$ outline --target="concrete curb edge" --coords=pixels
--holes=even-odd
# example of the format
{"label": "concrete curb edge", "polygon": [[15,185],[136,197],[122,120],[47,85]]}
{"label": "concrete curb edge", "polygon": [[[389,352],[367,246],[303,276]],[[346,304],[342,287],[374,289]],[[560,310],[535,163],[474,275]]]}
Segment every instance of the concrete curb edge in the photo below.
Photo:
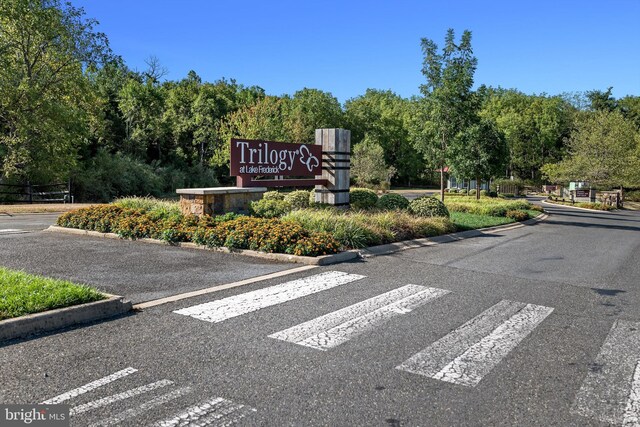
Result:
{"label": "concrete curb edge", "polygon": [[[250,250],[231,250],[227,248],[211,248],[190,242],[182,242],[173,244],[160,240],[148,238],[142,238],[138,241],[168,246],[172,246],[232,254],[238,254],[252,257],[277,261],[320,266],[335,264],[358,258],[359,255],[357,251],[347,251],[336,254],[313,257],[274,253],[267,253]],[[52,225],[44,231],[53,232],[58,232],[77,235],[85,235],[97,237],[116,239],[121,239],[116,233],[105,233],[93,231],[69,228]]]}
{"label": "concrete curb edge", "polygon": [[523,227],[526,225],[531,225],[544,220],[549,216],[545,213],[542,213],[536,217],[522,222],[506,224],[505,225],[465,231],[438,236],[404,241],[370,247],[359,250],[361,257],[365,258],[382,255],[387,255],[406,250],[411,249],[430,246],[462,240],[479,236],[485,233],[494,233]]}
{"label": "concrete curb edge", "polygon": [[553,206],[565,207],[567,208],[586,211],[600,213],[604,213],[609,214],[613,212],[611,211],[600,210],[594,209],[584,208],[575,206],[557,203],[549,202],[545,200],[542,200],[541,203],[546,205]]}
{"label": "concrete curb edge", "polygon": [[129,312],[133,307],[131,301],[126,300],[121,296],[106,294],[108,298],[103,300],[57,309],[27,315],[0,321],[0,342],[18,338],[22,338],[39,333],[49,332],[68,327],[110,318]]}

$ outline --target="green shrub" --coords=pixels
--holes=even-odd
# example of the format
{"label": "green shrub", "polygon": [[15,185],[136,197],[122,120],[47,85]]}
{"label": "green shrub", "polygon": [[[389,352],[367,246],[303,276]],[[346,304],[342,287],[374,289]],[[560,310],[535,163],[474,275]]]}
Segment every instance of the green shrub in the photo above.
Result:
{"label": "green shrub", "polygon": [[627,192],[623,195],[625,200],[627,201],[636,202],[640,202],[640,190],[633,190]]}
{"label": "green shrub", "polygon": [[315,231],[328,233],[338,240],[345,248],[359,248],[410,239],[439,235],[454,231],[454,225],[446,218],[416,217],[406,212],[398,211],[390,211],[369,213],[349,211],[325,210],[318,211],[309,209],[293,211],[281,219],[285,221],[294,221],[300,223],[304,229],[311,232]]}
{"label": "green shrub", "polygon": [[296,190],[285,195],[284,200],[290,203],[292,209],[303,209],[309,207],[310,192],[305,190]]}
{"label": "green shrub", "polygon": [[437,199],[432,197],[428,197],[424,196],[416,199],[410,202],[409,208],[412,213],[418,216],[425,217],[449,217],[449,212],[447,208],[441,201]]}
{"label": "green shrub", "polygon": [[477,190],[476,189],[473,189],[469,190],[468,194],[471,196],[475,196],[477,192]]}
{"label": "green shrub", "polygon": [[494,198],[498,196],[497,192],[495,191],[490,191],[489,193],[489,197],[490,197]]}
{"label": "green shrub", "polygon": [[160,219],[179,216],[181,213],[179,202],[154,198],[155,197],[141,197],[134,196],[130,197],[116,199],[112,204],[124,208],[135,209],[152,214],[153,217]]}
{"label": "green shrub", "polygon": [[467,193],[467,189],[463,188],[464,189],[461,189],[457,192],[460,194],[466,195]]}
{"label": "green shrub", "polygon": [[403,196],[399,194],[393,193],[383,194],[377,201],[377,205],[380,209],[387,210],[400,210],[407,209],[409,205],[409,201]]}
{"label": "green shrub", "polygon": [[378,202],[378,197],[375,191],[368,189],[355,187],[350,189],[350,204],[352,208],[359,209],[370,209],[376,206],[377,200]]}
{"label": "green shrub", "polygon": [[284,200],[262,199],[261,200],[250,202],[250,213],[254,216],[262,218],[274,218],[282,216],[291,210],[291,204]]}
{"label": "green shrub", "polygon": [[263,194],[263,200],[284,200],[285,196],[284,194],[277,191],[268,191],[264,193]]}
{"label": "green shrub", "polygon": [[456,188],[452,188],[448,190],[450,191],[448,192],[456,194],[458,193],[458,189]]}
{"label": "green shrub", "polygon": [[[304,230],[299,222],[251,217],[233,214],[227,214],[213,217],[205,215],[200,217],[192,216],[179,216],[158,220],[140,210],[123,208],[113,205],[102,205],[81,209],[63,214],[58,218],[58,225],[91,230],[102,227],[117,234],[122,238],[136,239],[149,237],[163,240],[170,243],[186,242],[191,241],[197,244],[213,247],[225,246],[231,249],[249,249],[261,251],[313,256],[335,253],[340,250],[340,243],[331,234]],[[267,202],[287,203],[283,201],[272,200]]]}
{"label": "green shrub", "polygon": [[527,212],[520,210],[510,210],[505,213],[505,217],[513,219],[516,221],[524,221],[528,219],[529,219],[529,215]]}
{"label": "green shrub", "polygon": [[481,190],[480,192],[480,196],[483,197],[489,196],[488,195],[488,194],[487,190]]}

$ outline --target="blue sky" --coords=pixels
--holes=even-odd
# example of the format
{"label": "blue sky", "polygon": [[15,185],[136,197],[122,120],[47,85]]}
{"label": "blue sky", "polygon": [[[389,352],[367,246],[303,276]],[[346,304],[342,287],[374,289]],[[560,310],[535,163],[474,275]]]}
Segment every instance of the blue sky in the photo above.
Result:
{"label": "blue sky", "polygon": [[330,92],[342,102],[364,93],[367,88],[389,89],[405,97],[417,94],[424,79],[420,71],[422,62],[420,39],[426,36],[441,45],[447,28],[454,28],[458,37],[465,28],[473,32],[472,44],[478,61],[475,83],[514,88],[527,93],[556,94],[567,91],[605,90],[613,85],[613,96],[640,95],[640,0],[574,0],[378,1],[318,1],[314,0],[280,1],[250,1],[72,0],[73,5],[85,7],[86,15],[100,21],[99,30],[107,34],[114,52],[122,56],[130,68],[145,70],[145,59],[155,55],[169,71],[167,79],[182,79],[192,68],[207,82],[223,77],[232,78],[245,85],[259,85],[272,95],[291,94],[305,86]]}

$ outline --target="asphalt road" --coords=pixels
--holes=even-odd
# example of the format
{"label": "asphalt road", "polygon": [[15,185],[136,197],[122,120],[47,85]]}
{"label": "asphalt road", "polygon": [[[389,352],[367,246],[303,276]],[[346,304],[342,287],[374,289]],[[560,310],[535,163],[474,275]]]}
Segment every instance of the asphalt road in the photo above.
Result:
{"label": "asphalt road", "polygon": [[0,213],[0,235],[7,234],[13,234],[43,230],[54,224],[59,214],[14,214]]}
{"label": "asphalt road", "polygon": [[[223,421],[235,421],[239,425],[361,426],[592,425],[637,425],[640,412],[640,233],[640,216],[637,212],[595,213],[550,206],[551,215],[545,222],[480,237],[332,266],[154,307],[131,316],[0,346],[0,403],[37,403],[59,396],[76,409],[72,425],[147,425],[183,414],[181,419],[223,425]],[[42,236],[26,234],[0,240],[2,247]],[[123,252],[140,248],[127,242],[92,242],[84,250],[104,244],[120,244]],[[19,243],[25,254],[36,250],[37,244]],[[3,248],[0,263],[6,263],[10,253]]]}

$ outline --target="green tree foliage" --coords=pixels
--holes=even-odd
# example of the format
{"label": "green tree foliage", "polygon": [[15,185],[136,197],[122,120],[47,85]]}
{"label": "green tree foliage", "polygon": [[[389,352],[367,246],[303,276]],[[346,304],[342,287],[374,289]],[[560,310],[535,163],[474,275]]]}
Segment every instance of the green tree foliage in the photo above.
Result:
{"label": "green tree foliage", "polygon": [[506,176],[515,176],[519,178],[536,180],[540,179],[540,169],[543,164],[560,160],[562,154],[564,138],[570,133],[574,111],[567,101],[560,97],[549,97],[541,95],[526,95],[515,90],[499,90],[489,90],[479,116],[495,122],[498,128],[505,136],[509,151],[508,157],[509,161],[505,172]]}
{"label": "green tree foliage", "polygon": [[337,128],[342,127],[343,117],[342,109],[338,100],[329,93],[314,89],[304,88],[294,94],[288,103],[288,109],[284,118],[287,137],[286,141],[304,143],[315,143],[315,129],[326,128]]}
{"label": "green tree foliage", "polygon": [[561,162],[554,164],[548,164],[543,167],[543,172],[552,182],[587,181],[592,185],[611,186],[637,186],[640,182],[640,133],[633,122],[624,118],[622,112],[603,109],[592,112],[584,112],[579,117],[575,128],[567,142],[567,156]]}
{"label": "green tree foliage", "polygon": [[352,157],[351,172],[357,184],[361,186],[378,186],[389,181],[395,172],[394,167],[389,167],[385,164],[383,148],[375,142],[365,137],[364,141],[354,147]]}
{"label": "green tree foliage", "polygon": [[410,101],[401,97],[390,91],[383,91],[368,89],[364,95],[348,100],[345,106],[345,117],[346,127],[351,130],[352,140],[352,145],[356,146],[366,139],[379,145],[383,150],[384,162],[397,170],[397,181],[410,184],[422,171],[424,167],[422,157],[413,147],[409,132],[410,108]]}
{"label": "green tree foliage", "polygon": [[[488,180],[500,174],[507,160],[508,152],[506,141],[503,134],[498,130],[496,125],[491,121],[484,119],[462,131],[459,135],[459,142],[452,145],[451,155],[453,172],[459,177],[469,179],[475,179],[479,188],[482,180]],[[480,193],[476,191],[476,197],[480,198]]]}
{"label": "green tree foliage", "polygon": [[221,125],[220,130],[220,138],[214,150],[211,162],[216,167],[228,169],[229,158],[229,140],[235,137],[240,138],[279,141],[288,141],[288,134],[285,125],[285,119],[289,106],[290,98],[283,98],[268,96],[253,104],[247,105],[229,114]]}
{"label": "green tree foliage", "polygon": [[84,11],[56,0],[31,1],[27,0],[3,0],[0,4],[0,150],[2,175],[7,179],[41,181],[63,178],[75,164],[78,150],[88,133],[86,115],[93,101],[91,92],[83,75],[83,69],[103,60],[109,52],[106,37],[94,31],[95,21],[84,18]]}
{"label": "green tree foliage", "polygon": [[633,122],[640,131],[640,96],[627,96],[618,100],[617,103],[619,109],[625,117]]}
{"label": "green tree foliage", "polygon": [[449,29],[446,35],[443,50],[439,52],[436,43],[426,38],[422,39],[422,48],[424,56],[422,72],[428,82],[420,87],[423,97],[417,104],[419,113],[415,115],[414,128],[414,142],[417,149],[422,152],[430,165],[439,168],[441,172],[441,199],[444,200],[444,169],[449,159],[449,150],[458,133],[464,130],[475,118],[474,98],[471,89],[477,64],[471,45],[471,32],[467,30],[463,32],[460,42],[456,44],[453,30]]}
{"label": "green tree foliage", "polygon": [[609,87],[606,91],[594,90],[585,92],[586,97],[589,101],[590,105],[589,107],[591,111],[603,111],[612,112],[618,108],[618,104],[616,100],[612,95],[612,91],[613,87]]}

